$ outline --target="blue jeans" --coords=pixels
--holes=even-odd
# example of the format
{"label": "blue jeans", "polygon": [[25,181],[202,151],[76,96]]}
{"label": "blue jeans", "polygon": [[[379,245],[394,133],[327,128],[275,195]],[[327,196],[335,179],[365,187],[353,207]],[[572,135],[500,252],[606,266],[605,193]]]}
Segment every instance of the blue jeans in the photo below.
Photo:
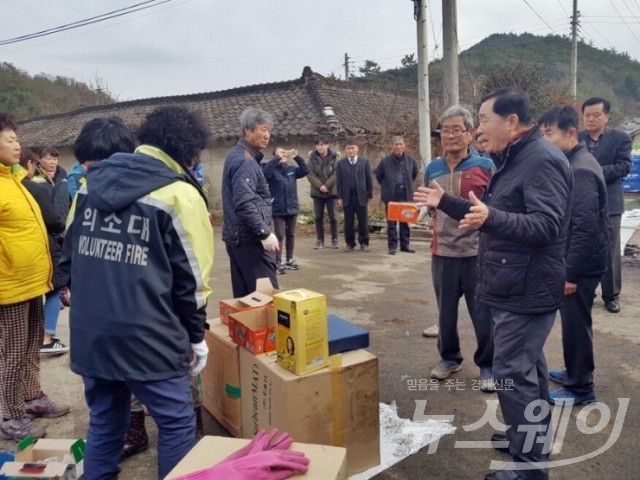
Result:
{"label": "blue jeans", "polygon": [[146,407],[158,426],[158,478],[164,478],[195,444],[195,415],[188,376],[184,376],[152,382],[124,381],[114,381],[83,377],[86,401],[90,411],[90,417],[84,461],[84,480],[105,480],[115,478],[119,472],[118,464],[124,446],[125,436],[128,429],[131,397],[132,392]]}
{"label": "blue jeans", "polygon": [[45,295],[44,310],[45,321],[44,328],[44,332],[53,336],[56,332],[61,303],[61,299],[60,295],[62,289],[58,289],[50,292]]}

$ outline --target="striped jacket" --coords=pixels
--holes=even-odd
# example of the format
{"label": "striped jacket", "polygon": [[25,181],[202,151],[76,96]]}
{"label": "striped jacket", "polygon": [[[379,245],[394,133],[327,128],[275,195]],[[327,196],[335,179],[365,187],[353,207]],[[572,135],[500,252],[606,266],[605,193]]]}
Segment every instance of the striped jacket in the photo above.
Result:
{"label": "striped jacket", "polygon": [[189,344],[203,341],[206,316],[206,300],[210,293],[209,277],[213,261],[213,233],[206,205],[195,185],[187,182],[184,171],[173,159],[157,148],[143,145],[133,154],[116,154],[89,167],[86,179],[75,198],[68,218],[62,266],[69,273],[73,304],[70,314],[71,346],[71,369],[80,375],[110,380],[156,381],[186,375],[189,369]]}
{"label": "striped jacket", "polygon": [[[424,178],[426,187],[435,180],[447,193],[468,199],[469,192],[473,191],[477,197],[481,198],[494,170],[494,164],[490,158],[481,156],[475,153],[470,153],[452,171],[446,161],[441,157],[429,163],[426,168]],[[435,214],[433,231],[432,254],[447,257],[471,257],[477,255],[478,249],[479,231],[470,229],[462,230],[458,228],[459,222],[453,219],[441,210],[437,210]]]}

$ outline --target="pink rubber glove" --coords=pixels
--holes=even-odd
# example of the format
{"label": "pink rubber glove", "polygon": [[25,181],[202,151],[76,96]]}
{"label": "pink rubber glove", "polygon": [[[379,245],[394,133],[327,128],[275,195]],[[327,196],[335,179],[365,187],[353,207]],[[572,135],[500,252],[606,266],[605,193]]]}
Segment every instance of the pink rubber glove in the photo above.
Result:
{"label": "pink rubber glove", "polygon": [[274,428],[267,433],[261,429],[251,441],[250,443],[225,458],[221,463],[241,458],[250,454],[273,449],[280,450],[287,450],[293,442],[293,440],[286,432],[282,432],[278,435],[278,429]]}
{"label": "pink rubber glove", "polygon": [[268,450],[255,453],[229,461],[225,461],[208,468],[175,478],[174,480],[281,480],[287,479],[297,474],[305,474],[308,470],[309,459],[302,452],[283,450]]}

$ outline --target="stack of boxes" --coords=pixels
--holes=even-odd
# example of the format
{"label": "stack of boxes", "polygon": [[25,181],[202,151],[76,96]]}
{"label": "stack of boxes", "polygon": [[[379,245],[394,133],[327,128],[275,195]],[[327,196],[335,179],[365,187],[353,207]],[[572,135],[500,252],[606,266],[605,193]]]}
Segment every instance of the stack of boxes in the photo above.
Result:
{"label": "stack of boxes", "polygon": [[334,315],[327,315],[326,296],[304,289],[281,292],[272,289],[268,296],[264,282],[259,282],[261,292],[274,300],[261,305],[236,303],[236,310],[227,314],[228,329],[218,319],[210,321],[210,328],[205,337],[210,350],[208,363],[202,374],[204,407],[233,435],[251,439],[259,430],[274,427],[287,432],[298,442],[345,447],[347,451],[346,472],[350,475],[378,465],[380,461],[378,358],[360,347],[368,346],[368,332]]}

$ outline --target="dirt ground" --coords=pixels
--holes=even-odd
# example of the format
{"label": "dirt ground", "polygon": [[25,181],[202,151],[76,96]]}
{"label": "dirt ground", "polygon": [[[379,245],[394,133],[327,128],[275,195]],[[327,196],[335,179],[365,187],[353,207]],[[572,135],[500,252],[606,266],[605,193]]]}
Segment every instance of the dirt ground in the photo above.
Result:
{"label": "dirt ground", "polygon": [[[482,479],[489,470],[490,460],[508,460],[507,456],[489,449],[476,448],[468,449],[455,448],[458,441],[488,440],[493,430],[489,425],[467,431],[463,429],[483,418],[488,401],[497,399],[496,395],[474,391],[471,386],[479,373],[472,361],[475,341],[471,324],[463,304],[460,310],[460,336],[465,360],[462,371],[455,375],[459,389],[440,388],[436,391],[409,391],[407,379],[428,378],[431,369],[439,359],[435,340],[423,338],[420,333],[436,320],[436,306],[430,279],[430,258],[428,242],[413,241],[417,254],[388,255],[385,238],[372,238],[370,253],[347,253],[342,250],[313,250],[315,238],[305,235],[297,238],[296,257],[302,269],[279,277],[283,289],[303,287],[327,294],[329,310],[370,330],[370,351],[380,358],[380,402],[389,403],[396,400],[400,417],[413,418],[417,400],[427,400],[426,415],[454,415],[455,434],[442,437],[435,454],[427,454],[427,447],[375,477],[379,480],[414,479]],[[596,385],[601,407],[577,407],[565,413],[568,422],[563,441],[558,436],[552,460],[570,460],[604,449],[600,454],[550,470],[553,480],[586,479],[637,479],[640,475],[640,457],[638,453],[640,414],[637,405],[640,382],[640,329],[637,322],[640,317],[640,262],[625,260],[623,270],[622,312],[616,315],[607,313],[599,298],[594,307],[594,327],[596,362]],[[57,400],[72,405],[72,413],[59,419],[41,420],[51,438],[84,437],[87,425],[87,409],[84,403],[80,378],[69,371],[69,355],[42,358],[42,382],[45,391]],[[212,281],[214,292],[209,305],[210,318],[217,317],[217,300],[231,297],[228,260],[217,231],[215,263]],[[152,435],[152,447],[147,451],[122,464],[121,480],[156,479],[155,454],[155,432],[152,420],[148,419],[147,424]],[[557,321],[545,348],[549,366],[562,367],[561,327]],[[205,434],[229,435],[214,419],[205,413]],[[59,335],[65,343],[68,339],[68,310],[64,310],[59,323]],[[630,399],[623,421],[619,418],[624,410],[619,399]],[[11,449],[15,446],[12,442],[0,441],[0,448]],[[614,426],[617,415],[621,430],[616,440]],[[603,449],[609,439],[614,445]]]}

